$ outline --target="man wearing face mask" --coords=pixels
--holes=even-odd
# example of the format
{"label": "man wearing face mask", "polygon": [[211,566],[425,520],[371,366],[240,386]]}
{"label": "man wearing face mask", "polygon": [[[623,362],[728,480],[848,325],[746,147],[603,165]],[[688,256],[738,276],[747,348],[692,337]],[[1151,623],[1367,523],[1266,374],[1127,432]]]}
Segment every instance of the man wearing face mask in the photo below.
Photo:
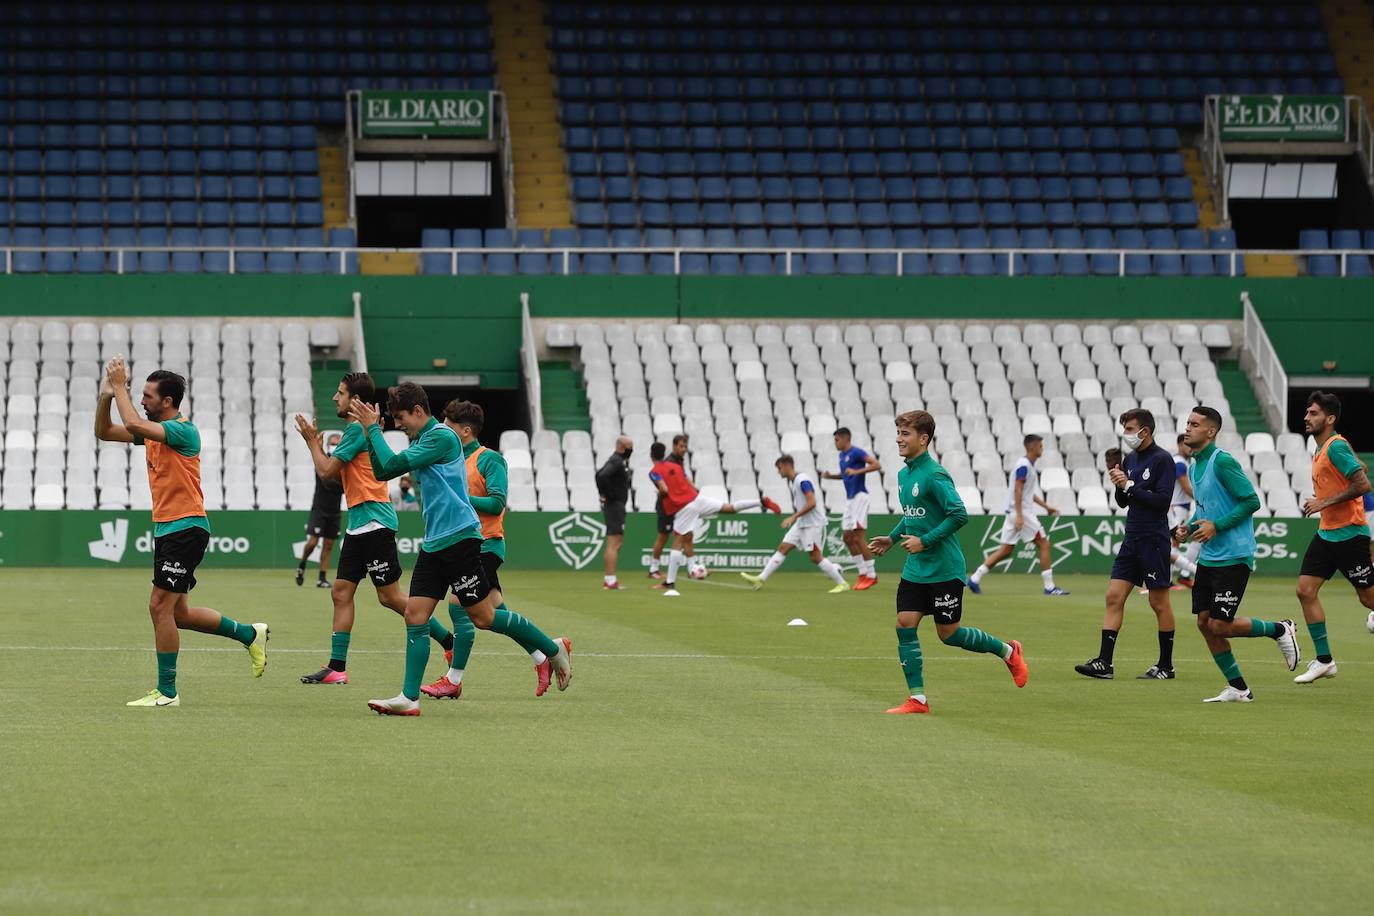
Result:
{"label": "man wearing face mask", "polygon": [[622,587],[617,579],[617,568],[618,556],[623,542],[625,521],[631,474],[629,463],[633,450],[633,442],[629,437],[621,435],[616,441],[615,450],[596,473],[595,480],[600,496],[606,527],[606,541],[603,560],[604,566],[603,589],[619,591]]}
{"label": "man wearing face mask", "polygon": [[1127,509],[1125,533],[1111,572],[1098,656],[1074,668],[1080,675],[1100,679],[1111,679],[1114,675],[1112,663],[1117,637],[1123,621],[1125,601],[1134,587],[1144,585],[1149,591],[1149,602],[1158,622],[1159,660],[1137,679],[1174,679],[1172,658],[1175,624],[1169,596],[1172,545],[1168,517],[1176,480],[1173,456],[1154,442],[1155,420],[1150,411],[1138,408],[1126,411],[1120,418],[1125,455],[1120,467],[1113,467],[1109,472],[1117,503]]}

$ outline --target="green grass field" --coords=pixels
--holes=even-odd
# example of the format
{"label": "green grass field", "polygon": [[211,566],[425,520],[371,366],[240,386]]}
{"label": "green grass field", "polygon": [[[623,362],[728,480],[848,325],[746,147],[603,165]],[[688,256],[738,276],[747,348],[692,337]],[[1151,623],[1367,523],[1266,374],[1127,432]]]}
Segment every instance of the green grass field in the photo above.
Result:
{"label": "green grass field", "polygon": [[[1367,906],[1373,842],[1374,642],[1349,586],[1337,580],[1325,591],[1339,678],[1298,688],[1269,639],[1237,641],[1237,655],[1258,699],[1250,705],[1203,706],[1223,686],[1178,592],[1177,681],[1134,681],[1155,656],[1153,617],[1134,596],[1117,655],[1117,682],[1085,681],[1071,667],[1096,651],[1102,580],[1067,576],[1072,599],[1042,599],[1037,576],[990,577],[985,597],[969,597],[964,621],[1024,642],[1032,676],[1018,692],[1000,661],[944,646],[922,626],[932,717],[883,715],[905,695],[893,638],[893,574],[871,592],[826,596],[824,578],[792,562],[757,596],[720,572],[667,601],[635,579],[626,593],[602,593],[597,574],[509,573],[509,603],[574,644],[574,684],[536,701],[528,659],[503,637],[480,633],[462,701],[425,703],[420,719],[381,719],[365,709],[367,698],[396,694],[402,670],[402,624],[363,593],[347,687],[302,687],[297,678],[327,658],[328,593],[292,585],[289,573],[204,570],[196,598],[243,621],[267,620],[273,631],[266,677],[256,682],[238,645],[185,633],[179,671],[182,709],[125,709],[155,682],[144,572],[3,569],[0,633],[1,911],[18,913],[861,912],[1356,912]],[[1256,580],[1244,608],[1274,619],[1297,614],[1291,581]]]}

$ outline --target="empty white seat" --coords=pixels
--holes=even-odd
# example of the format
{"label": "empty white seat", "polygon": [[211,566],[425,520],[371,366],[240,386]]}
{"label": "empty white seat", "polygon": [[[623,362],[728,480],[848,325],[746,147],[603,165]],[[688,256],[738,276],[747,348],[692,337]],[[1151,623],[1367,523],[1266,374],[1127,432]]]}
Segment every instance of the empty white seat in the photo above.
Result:
{"label": "empty white seat", "polygon": [[1271,452],[1275,450],[1275,444],[1273,436],[1265,432],[1256,432],[1245,435],[1245,449],[1248,454],[1255,455],[1262,452]]}
{"label": "empty white seat", "polygon": [[1201,333],[1202,344],[1208,348],[1223,349],[1229,349],[1232,345],[1232,338],[1228,325],[1216,323],[1210,323],[1203,326]]}

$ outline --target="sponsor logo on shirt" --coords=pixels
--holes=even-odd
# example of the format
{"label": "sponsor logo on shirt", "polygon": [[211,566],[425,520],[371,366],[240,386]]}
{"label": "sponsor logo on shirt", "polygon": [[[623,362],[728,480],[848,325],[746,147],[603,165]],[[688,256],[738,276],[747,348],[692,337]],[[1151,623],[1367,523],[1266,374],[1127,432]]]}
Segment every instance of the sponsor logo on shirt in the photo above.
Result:
{"label": "sponsor logo on shirt", "polygon": [[920,490],[918,482],[913,482],[910,494],[912,498],[918,498]]}

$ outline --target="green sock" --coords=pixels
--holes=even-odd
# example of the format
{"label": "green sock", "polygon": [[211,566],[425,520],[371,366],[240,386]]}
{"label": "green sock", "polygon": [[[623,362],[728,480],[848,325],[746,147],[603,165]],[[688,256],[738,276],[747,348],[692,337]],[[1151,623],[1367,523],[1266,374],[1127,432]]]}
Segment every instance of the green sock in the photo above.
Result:
{"label": "green sock", "polygon": [[1252,637],[1267,637],[1274,638],[1280,635],[1283,629],[1279,623],[1266,621],[1255,618],[1251,618],[1251,631],[1249,635]]}
{"label": "green sock", "polygon": [[913,627],[909,628],[897,627],[896,631],[899,645],[898,650],[899,658],[909,691],[913,695],[922,694],[924,689],[923,674],[923,658],[917,630]]}
{"label": "green sock", "polygon": [[1325,621],[1307,624],[1314,646],[1315,656],[1322,661],[1329,661],[1331,657],[1327,636],[1327,629]]}
{"label": "green sock", "polygon": [[217,629],[217,635],[223,636],[235,639],[246,646],[252,643],[256,636],[256,632],[251,625],[239,623],[225,615],[221,615],[221,620]]}
{"label": "green sock", "polygon": [[158,672],[158,689],[161,694],[168,697],[173,697],[177,696],[176,681],[176,665],[178,652],[156,652]]}
{"label": "green sock", "polygon": [[505,609],[497,609],[495,613],[491,631],[506,635],[522,646],[528,653],[538,649],[551,659],[559,652],[559,646],[530,621],[518,613]]}
{"label": "green sock", "polygon": [[432,616],[428,625],[428,634],[434,641],[439,643],[446,652],[453,647],[453,635],[442,624],[436,617]]}
{"label": "green sock", "polygon": [[459,605],[450,602],[448,607],[453,626],[453,658],[450,667],[460,670],[465,669],[475,641],[476,628],[464,609]]}
{"label": "green sock", "polygon": [[972,652],[992,654],[1005,658],[1007,654],[1007,646],[1003,641],[987,633],[976,628],[961,626],[947,637],[942,637],[943,642]]}
{"label": "green sock", "polygon": [[346,669],[346,660],[351,638],[351,632],[333,632],[331,636],[331,651],[329,667],[334,670],[342,671]]}
{"label": "green sock", "polygon": [[1214,655],[1213,658],[1223,675],[1232,686],[1242,690],[1247,689],[1244,682],[1239,666],[1232,652],[1228,650]]}
{"label": "green sock", "polygon": [[427,624],[415,625],[406,624],[407,635],[405,673],[402,692],[409,699],[418,700],[420,687],[430,655],[429,628]]}

